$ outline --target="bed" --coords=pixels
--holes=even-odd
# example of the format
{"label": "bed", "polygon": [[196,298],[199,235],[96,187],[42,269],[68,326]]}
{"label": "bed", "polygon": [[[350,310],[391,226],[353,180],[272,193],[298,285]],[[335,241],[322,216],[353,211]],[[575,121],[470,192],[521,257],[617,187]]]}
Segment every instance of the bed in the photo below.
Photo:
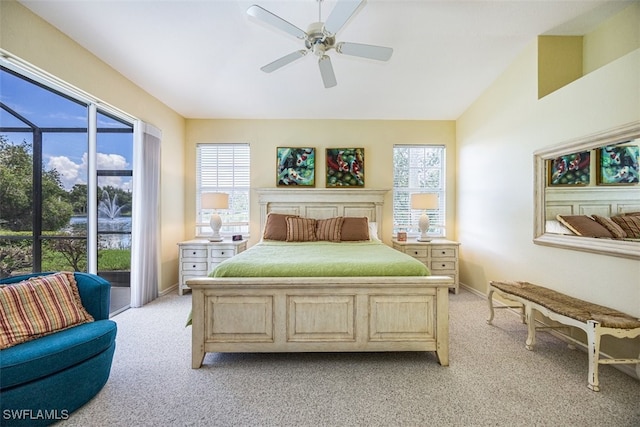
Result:
{"label": "bed", "polygon": [[592,237],[597,238],[640,243],[639,227],[640,221],[634,218],[640,216],[640,190],[636,187],[623,187],[619,188],[605,187],[587,187],[574,189],[563,187],[546,189],[545,222],[545,232],[570,236]]}
{"label": "bed", "polygon": [[[260,229],[266,237],[267,222],[278,214],[287,218],[311,219],[327,223],[337,218],[366,219],[369,240],[337,241],[333,238],[318,242],[299,241],[291,242],[264,240],[216,268],[212,277],[191,279],[187,282],[192,291],[192,368],[200,368],[207,352],[330,352],[433,351],[441,365],[449,366],[448,289],[454,280],[447,276],[431,276],[424,265],[412,258],[384,245],[379,239],[385,190],[357,189],[258,189],[257,193],[260,209]],[[293,261],[294,269],[283,271],[286,266],[268,264],[267,258]],[[314,260],[330,257],[329,266],[320,264]],[[256,267],[247,273],[244,269],[247,265]],[[352,228],[343,228],[342,237],[346,234]],[[367,266],[366,259],[374,262]]]}

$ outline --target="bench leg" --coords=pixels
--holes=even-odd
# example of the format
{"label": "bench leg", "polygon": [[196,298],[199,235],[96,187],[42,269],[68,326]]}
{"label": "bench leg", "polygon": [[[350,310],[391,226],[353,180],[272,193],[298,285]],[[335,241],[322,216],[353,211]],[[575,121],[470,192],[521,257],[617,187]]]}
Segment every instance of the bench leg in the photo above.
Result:
{"label": "bench leg", "polygon": [[532,305],[526,303],[525,308],[525,313],[526,321],[528,328],[528,334],[525,346],[527,350],[533,350],[536,342],[535,332],[536,334],[535,321],[535,314]]}
{"label": "bench leg", "polygon": [[494,289],[491,287],[489,287],[488,299],[489,311],[489,316],[487,320],[487,324],[491,325],[494,317],[494,312],[493,301],[492,296],[493,298]]}
{"label": "bench leg", "polygon": [[600,325],[599,323],[589,319],[587,322],[587,327],[586,331],[587,333],[589,366],[588,373],[588,388],[594,391],[599,391],[599,380],[598,376],[599,360],[600,344],[601,336],[599,331]]}

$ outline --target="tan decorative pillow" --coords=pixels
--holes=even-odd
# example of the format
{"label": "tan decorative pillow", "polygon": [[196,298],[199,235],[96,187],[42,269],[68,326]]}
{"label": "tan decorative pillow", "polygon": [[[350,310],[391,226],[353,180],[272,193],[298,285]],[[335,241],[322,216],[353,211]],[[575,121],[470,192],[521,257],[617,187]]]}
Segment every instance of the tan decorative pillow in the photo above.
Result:
{"label": "tan decorative pillow", "polygon": [[368,219],[365,217],[344,217],[341,234],[341,241],[361,241],[370,240],[368,224]]}
{"label": "tan decorative pillow", "polygon": [[620,216],[615,216],[611,218],[615,223],[619,225],[622,230],[626,233],[627,237],[632,238],[640,238],[640,216],[632,215],[626,215]]}
{"label": "tan decorative pillow", "polygon": [[591,237],[606,237],[610,238],[614,236],[603,226],[587,215],[557,215],[557,220],[563,224],[578,236]]}
{"label": "tan decorative pillow", "polygon": [[45,276],[33,277],[19,283],[10,285],[0,285],[0,349],[4,349],[27,341],[84,323],[90,322],[94,320],[82,305],[77,286],[73,273],[63,272]]}
{"label": "tan decorative pillow", "polygon": [[334,242],[340,242],[341,236],[341,231],[344,220],[344,217],[335,217],[333,218],[317,220],[316,230],[316,234],[317,240],[324,241],[326,240]]}
{"label": "tan decorative pillow", "polygon": [[295,215],[273,213],[269,213],[267,217],[265,226],[263,234],[263,239],[269,240],[273,240],[286,241],[287,237],[287,227],[286,218],[291,217],[295,217]]}
{"label": "tan decorative pillow", "polygon": [[286,241],[293,242],[301,242],[316,241],[316,220],[311,218],[291,217],[286,217],[287,229],[287,234]]}
{"label": "tan decorative pillow", "polygon": [[611,233],[614,238],[623,238],[627,237],[627,233],[615,222],[611,218],[598,215],[593,215],[593,217],[596,221],[607,229]]}

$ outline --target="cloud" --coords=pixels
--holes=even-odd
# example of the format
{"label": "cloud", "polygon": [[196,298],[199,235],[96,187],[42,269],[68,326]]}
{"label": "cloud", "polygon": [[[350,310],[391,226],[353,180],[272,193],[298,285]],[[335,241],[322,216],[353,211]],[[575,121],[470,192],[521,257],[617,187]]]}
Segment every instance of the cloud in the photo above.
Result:
{"label": "cloud", "polygon": [[77,164],[65,156],[51,156],[47,165],[48,170],[56,169],[60,175],[63,185],[66,189],[70,189],[76,184],[86,184],[86,169],[83,164]]}
{"label": "cloud", "polygon": [[[129,169],[129,165],[126,160],[126,158],[120,155],[116,154],[109,154],[97,153],[97,169],[107,169],[111,170],[120,169]],[[87,163],[86,159],[87,153],[83,154],[83,163]]]}
{"label": "cloud", "polygon": [[[60,175],[62,183],[65,189],[70,190],[75,184],[87,184],[87,163],[88,154],[84,152],[81,163],[77,163],[66,156],[51,156],[47,164],[47,170],[56,169]],[[130,169],[130,166],[125,157],[117,154],[111,154],[97,153],[97,169],[108,170],[115,170]],[[127,177],[109,176],[99,177],[98,185],[102,187],[109,185],[129,191],[131,191],[131,179]]]}

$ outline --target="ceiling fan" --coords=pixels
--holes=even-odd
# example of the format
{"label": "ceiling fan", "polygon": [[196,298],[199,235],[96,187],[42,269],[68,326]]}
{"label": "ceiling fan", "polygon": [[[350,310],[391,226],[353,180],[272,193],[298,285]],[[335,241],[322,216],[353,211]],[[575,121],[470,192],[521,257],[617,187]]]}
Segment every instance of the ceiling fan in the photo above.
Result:
{"label": "ceiling fan", "polygon": [[336,42],[336,35],[365,0],[339,0],[336,4],[325,22],[321,22],[321,5],[323,0],[317,0],[319,12],[318,21],[310,24],[306,32],[294,25],[260,6],[254,4],[247,9],[247,14],[304,41],[305,49],[294,51],[260,68],[263,72],[270,73],[312,52],[317,56],[320,72],[325,88],[335,87],[337,84],[331,60],[327,53],[332,49],[341,54],[355,56],[382,61],[389,60],[393,52],[393,48],[365,44],[345,42]]}

